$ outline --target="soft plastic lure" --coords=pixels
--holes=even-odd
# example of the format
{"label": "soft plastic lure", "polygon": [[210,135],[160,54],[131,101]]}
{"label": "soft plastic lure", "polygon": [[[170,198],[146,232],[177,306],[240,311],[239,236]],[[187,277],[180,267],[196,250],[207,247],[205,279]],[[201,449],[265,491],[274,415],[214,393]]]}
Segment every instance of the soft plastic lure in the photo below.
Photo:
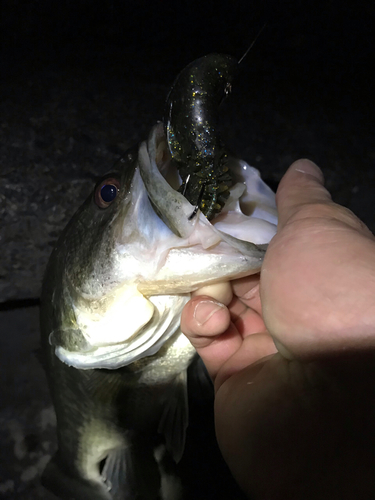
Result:
{"label": "soft plastic lure", "polygon": [[226,95],[230,92],[233,78],[239,64],[237,60],[231,56],[219,54],[210,54],[192,62],[182,70],[175,81],[167,98],[165,126],[168,143],[172,157],[176,164],[183,182],[179,189],[189,201],[202,211],[210,221],[221,210],[229,196],[229,189],[232,184],[232,180],[227,163],[228,154],[218,133],[218,114],[220,104]]}
{"label": "soft plastic lure", "polygon": [[178,169],[183,182],[179,190],[187,198],[189,202],[195,205],[195,209],[190,218],[200,209],[209,221],[221,211],[229,195],[229,189],[232,184],[232,178],[228,165],[228,153],[218,133],[218,121],[219,107],[222,101],[231,91],[232,82],[240,64],[251,49],[266,25],[265,23],[243,56],[238,60],[232,56],[214,53],[195,60],[183,69],[177,77],[167,97],[165,117],[165,130],[170,151],[173,159]]}

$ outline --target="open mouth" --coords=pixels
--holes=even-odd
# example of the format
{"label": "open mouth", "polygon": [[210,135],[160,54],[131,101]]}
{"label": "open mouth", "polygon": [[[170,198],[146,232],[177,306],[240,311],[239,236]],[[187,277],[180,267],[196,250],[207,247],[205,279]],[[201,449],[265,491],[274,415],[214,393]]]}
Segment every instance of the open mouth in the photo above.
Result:
{"label": "open mouth", "polygon": [[[227,236],[257,245],[267,244],[276,232],[277,216],[274,193],[261,179],[258,171],[242,160],[230,157],[229,166],[235,182],[230,191],[230,195],[220,214],[215,217],[210,223],[201,212],[197,212],[196,216],[192,217],[196,208],[180,193],[176,191],[181,184],[181,179],[171,159],[161,122],[152,129],[148,141],[140,146],[139,161],[141,175],[151,201],[157,213],[174,233],[183,238],[190,237],[198,225],[215,227],[215,231],[211,230],[211,234],[205,233],[205,239],[201,238],[200,242],[204,248],[209,248],[218,243],[221,239],[228,240]],[[239,246],[246,254],[246,246],[236,242]]]}

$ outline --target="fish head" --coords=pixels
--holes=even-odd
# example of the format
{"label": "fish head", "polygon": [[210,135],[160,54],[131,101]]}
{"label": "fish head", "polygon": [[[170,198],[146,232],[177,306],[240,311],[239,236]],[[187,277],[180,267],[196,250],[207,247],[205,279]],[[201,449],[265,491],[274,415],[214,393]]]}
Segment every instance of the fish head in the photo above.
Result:
{"label": "fish head", "polygon": [[91,194],[77,211],[63,232],[57,244],[55,251],[60,257],[59,262],[67,286],[78,295],[86,296],[89,298],[102,296],[116,281],[116,266],[113,258],[116,254],[116,247],[119,229],[126,217],[132,201],[131,191],[134,174],[137,168],[138,149],[133,149],[128,151],[118,164],[116,168],[102,177],[96,184]]}
{"label": "fish head", "polygon": [[79,368],[102,368],[115,369],[156,353],[178,329],[181,311],[193,291],[205,285],[240,277],[259,272],[267,244],[275,233],[277,221],[274,194],[262,181],[257,171],[242,161],[231,160],[237,182],[231,190],[231,195],[220,215],[210,223],[200,211],[191,219],[194,208],[177,189],[181,181],[171,159],[164,132],[161,122],[152,129],[149,139],[141,144],[138,150],[131,150],[117,166],[116,170],[105,176],[97,183],[92,194],[78,210],[64,231],[53,253],[46,273],[45,284],[51,298],[54,319],[47,336],[57,357],[66,364]]}

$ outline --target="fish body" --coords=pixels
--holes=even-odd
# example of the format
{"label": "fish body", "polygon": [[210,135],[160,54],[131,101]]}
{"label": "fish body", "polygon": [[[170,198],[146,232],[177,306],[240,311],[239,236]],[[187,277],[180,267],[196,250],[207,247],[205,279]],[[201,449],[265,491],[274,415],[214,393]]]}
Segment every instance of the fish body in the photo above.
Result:
{"label": "fish body", "polygon": [[212,225],[200,211],[194,219],[188,219],[194,207],[177,189],[180,179],[171,159],[163,124],[159,123],[152,129],[149,139],[127,154],[116,170],[103,177],[66,227],[53,251],[45,273],[41,303],[41,332],[47,375],[57,418],[58,452],[47,467],[43,477],[44,484],[61,498],[80,500],[178,500],[182,494],[180,485],[173,472],[174,463],[182,457],[188,421],[186,371],[196,353],[179,328],[180,314],[192,291],[204,285],[259,272],[267,244],[275,232],[277,218],[273,193],[261,180],[258,173],[243,161],[235,161],[230,168],[237,183],[231,190],[227,203]]}
{"label": "fish body", "polygon": [[[177,461],[182,455],[187,421],[186,370],[195,354],[193,348],[177,329],[176,312],[181,310],[187,299],[187,295],[155,297],[154,303],[138,304],[139,294],[125,291],[121,294],[120,305],[123,313],[119,319],[116,309],[116,298],[110,296],[112,290],[120,286],[112,260],[116,249],[109,243],[118,229],[114,221],[123,215],[109,207],[103,210],[95,202],[97,188],[67,226],[51,256],[45,275],[41,310],[42,344],[46,358],[48,379],[57,417],[58,452],[44,474],[44,484],[62,498],[93,499],[157,499],[161,488],[160,464],[154,457],[154,449],[161,444],[168,447],[170,455]],[[158,354],[151,354],[140,359],[128,343],[128,361],[119,360],[115,353],[106,353],[100,357],[107,344],[116,345],[117,338],[108,338],[117,331],[141,330],[142,326],[131,324],[128,315],[144,315],[148,328],[162,330],[163,340],[156,348]],[[110,175],[111,180],[116,175],[121,186],[116,202],[132,210],[129,205],[139,202],[126,199],[137,168],[137,155],[130,154],[122,165],[124,170]],[[104,346],[98,347],[95,337],[99,325],[102,330]],[[153,251],[151,245],[140,241],[138,249]],[[142,339],[140,352],[147,351],[147,339]],[[112,319],[105,323],[105,314],[112,315]],[[178,497],[178,489],[169,498]],[[88,331],[86,338],[81,331]],[[146,471],[147,481],[142,477]],[[78,358],[82,349],[82,359]]]}
{"label": "fish body", "polygon": [[219,105],[231,89],[233,80],[238,68],[238,61],[229,55],[217,54],[210,54],[192,62],[182,70],[176,79],[167,98],[165,116],[165,128],[171,154],[179,169],[180,175],[184,181],[181,190],[189,201],[193,204],[197,204],[206,217],[210,220],[220,212],[229,196],[229,189],[233,182],[228,164],[228,153],[218,133],[218,123]]}

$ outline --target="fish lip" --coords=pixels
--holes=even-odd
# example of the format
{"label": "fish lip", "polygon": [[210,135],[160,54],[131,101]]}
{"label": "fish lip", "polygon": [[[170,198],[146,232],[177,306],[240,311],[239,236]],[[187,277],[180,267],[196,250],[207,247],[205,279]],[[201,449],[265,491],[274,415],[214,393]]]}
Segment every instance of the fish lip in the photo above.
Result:
{"label": "fish lip", "polygon": [[197,220],[201,218],[200,212],[193,220],[189,220],[189,216],[193,212],[194,208],[184,196],[175,189],[175,183],[168,181],[173,167],[165,133],[163,123],[159,122],[152,128],[147,141],[142,142],[139,149],[138,158],[140,173],[150,200],[156,213],[163,221],[178,237],[185,238],[189,237],[194,230]]}

